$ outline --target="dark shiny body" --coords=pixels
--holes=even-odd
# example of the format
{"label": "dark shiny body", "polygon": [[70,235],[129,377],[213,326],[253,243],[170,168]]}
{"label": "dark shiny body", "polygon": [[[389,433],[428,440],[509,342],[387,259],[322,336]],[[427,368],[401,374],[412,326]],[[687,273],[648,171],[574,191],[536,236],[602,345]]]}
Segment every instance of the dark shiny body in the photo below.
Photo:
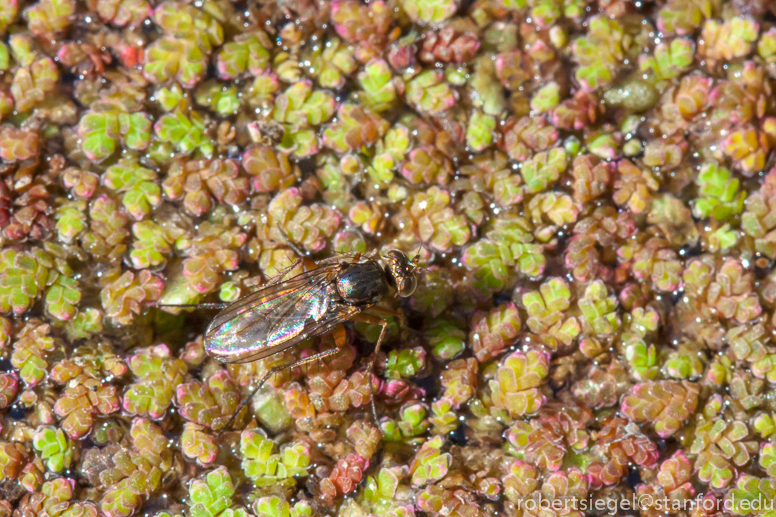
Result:
{"label": "dark shiny body", "polygon": [[362,257],[359,253],[343,255],[317,263],[315,268],[288,279],[281,275],[262,288],[227,307],[214,318],[205,333],[204,344],[206,351],[214,358],[225,363],[244,363],[274,355],[312,337],[325,333],[387,297],[410,296],[417,285],[417,256],[411,262],[402,252],[393,250],[384,257],[385,267],[375,259]]}
{"label": "dark shiny body", "polygon": [[336,289],[343,303],[358,307],[368,307],[377,303],[390,293],[390,288],[386,279],[387,273],[375,260],[367,262],[347,265],[340,273],[336,280]]}

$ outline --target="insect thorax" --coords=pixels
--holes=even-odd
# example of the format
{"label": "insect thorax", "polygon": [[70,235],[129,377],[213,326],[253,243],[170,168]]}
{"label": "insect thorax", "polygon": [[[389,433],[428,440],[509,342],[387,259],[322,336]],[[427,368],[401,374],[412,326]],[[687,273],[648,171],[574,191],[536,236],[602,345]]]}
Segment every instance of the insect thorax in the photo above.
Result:
{"label": "insect thorax", "polygon": [[358,306],[375,304],[385,297],[389,290],[383,269],[377,262],[372,260],[363,263],[349,264],[338,276],[335,283],[337,292],[346,304]]}

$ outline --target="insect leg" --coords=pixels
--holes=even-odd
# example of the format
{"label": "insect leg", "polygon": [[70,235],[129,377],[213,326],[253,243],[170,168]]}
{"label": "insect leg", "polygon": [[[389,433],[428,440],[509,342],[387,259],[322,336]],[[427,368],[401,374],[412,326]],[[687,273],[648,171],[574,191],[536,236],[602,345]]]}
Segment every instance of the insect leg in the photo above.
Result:
{"label": "insect leg", "polygon": [[248,397],[244,399],[238,408],[219,432],[217,439],[222,435],[257,392],[272,375],[287,369],[289,369],[322,359],[328,356],[333,355],[339,352],[340,348],[334,348],[310,356],[292,363],[273,367],[262,377],[257,386],[253,389]]}
{"label": "insect leg", "polygon": [[376,342],[372,357],[370,359],[366,369],[366,376],[369,382],[370,390],[371,407],[375,423],[379,426],[376,408],[372,381],[371,376],[375,361],[387,332],[388,325],[388,321],[379,317],[361,313],[352,317],[352,321],[381,325],[381,331]]}
{"label": "insect leg", "polygon": [[198,304],[159,304],[155,306],[160,307],[186,308],[212,309],[217,309],[221,310],[229,306],[229,303],[200,303]]}
{"label": "insect leg", "polygon": [[407,328],[406,320],[406,316],[403,311],[399,311],[375,305],[366,310],[371,313],[375,313],[384,316],[390,316],[395,317],[398,321],[401,328],[403,329]]}
{"label": "insect leg", "polygon": [[299,257],[305,257],[309,255],[309,253],[304,252],[299,249],[291,240],[288,235],[278,222],[277,227],[278,231],[280,232],[289,247],[296,252]]}
{"label": "insect leg", "polygon": [[290,265],[278,272],[278,274],[268,281],[269,282],[261,287],[266,287],[275,284],[279,282],[291,271],[295,268],[302,262],[302,258],[298,258],[293,261]]}
{"label": "insect leg", "polygon": [[313,260],[309,258],[309,252],[304,252],[293,243],[290,238],[280,225],[278,222],[277,227],[278,231],[280,232],[287,244],[297,255],[301,259],[297,259],[303,262],[304,269],[308,271],[315,269],[318,265]]}
{"label": "insect leg", "polygon": [[386,316],[391,316],[397,318],[400,328],[405,331],[415,335],[422,335],[421,331],[412,328],[407,325],[406,316],[405,312],[378,306],[373,306],[367,309],[368,312],[380,314]]}

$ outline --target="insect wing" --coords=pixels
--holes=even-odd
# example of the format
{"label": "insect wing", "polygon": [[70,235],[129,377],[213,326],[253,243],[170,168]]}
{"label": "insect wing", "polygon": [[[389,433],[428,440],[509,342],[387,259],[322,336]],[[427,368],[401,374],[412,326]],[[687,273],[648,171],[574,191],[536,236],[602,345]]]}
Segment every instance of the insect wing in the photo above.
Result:
{"label": "insect wing", "polygon": [[271,284],[245,297],[218,314],[207,329],[205,336],[205,347],[209,354],[218,360],[227,363],[242,363],[257,360],[289,348],[306,339],[322,333],[350,317],[347,312],[332,303],[329,293],[330,285],[342,266],[333,263],[301,274],[290,279]]}

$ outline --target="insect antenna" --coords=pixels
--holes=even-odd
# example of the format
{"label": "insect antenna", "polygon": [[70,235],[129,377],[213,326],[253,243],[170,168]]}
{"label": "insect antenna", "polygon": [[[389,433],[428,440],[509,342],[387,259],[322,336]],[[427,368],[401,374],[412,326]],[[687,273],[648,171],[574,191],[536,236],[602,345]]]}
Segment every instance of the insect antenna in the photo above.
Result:
{"label": "insect antenna", "polygon": [[[424,243],[419,241],[418,249],[415,254],[411,261],[417,270],[422,271],[426,271],[427,269],[418,265],[420,258],[420,250],[424,248]],[[430,249],[426,248],[430,255],[429,260],[429,264],[434,258],[434,252]]]}

